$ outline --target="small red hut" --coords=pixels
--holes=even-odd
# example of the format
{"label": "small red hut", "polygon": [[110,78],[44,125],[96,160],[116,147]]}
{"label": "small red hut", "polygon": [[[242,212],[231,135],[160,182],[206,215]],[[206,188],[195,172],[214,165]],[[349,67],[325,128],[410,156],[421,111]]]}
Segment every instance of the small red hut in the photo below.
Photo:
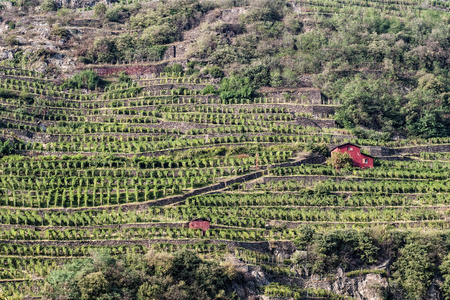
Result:
{"label": "small red hut", "polygon": [[366,168],[373,168],[373,157],[369,155],[363,154],[360,151],[361,147],[351,143],[346,143],[341,145],[337,146],[331,150],[331,154],[332,156],[334,151],[335,152],[347,153],[352,157],[353,161],[353,166],[355,167]]}
{"label": "small red hut", "polygon": [[210,229],[210,222],[209,218],[206,219],[200,218],[196,219],[195,219],[189,222],[189,228],[192,229],[202,229],[203,232],[205,232]]}

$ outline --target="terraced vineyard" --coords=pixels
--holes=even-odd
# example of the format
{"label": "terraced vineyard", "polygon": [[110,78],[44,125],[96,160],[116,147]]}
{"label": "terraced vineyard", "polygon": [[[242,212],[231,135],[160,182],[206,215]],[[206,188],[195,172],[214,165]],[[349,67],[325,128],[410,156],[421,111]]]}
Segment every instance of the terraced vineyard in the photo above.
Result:
{"label": "terraced vineyard", "polygon": [[[78,90],[67,90],[35,72],[4,68],[0,72],[2,138],[15,139],[16,155],[5,156],[0,163],[0,230],[1,289],[6,297],[16,294],[39,297],[47,274],[68,260],[87,257],[92,249],[107,248],[115,255],[146,252],[150,248],[161,250],[191,249],[205,257],[221,259],[231,254],[250,265],[258,265],[275,278],[282,276],[295,280],[300,278],[297,262],[273,257],[271,243],[290,243],[302,235],[302,226],[308,224],[320,232],[348,228],[363,230],[376,224],[401,229],[419,228],[423,230],[448,229],[450,163],[446,153],[425,153],[410,157],[411,161],[381,160],[376,168],[368,170],[339,170],[320,164],[325,158],[307,154],[321,145],[330,145],[349,140],[367,146],[410,147],[426,144],[446,145],[448,138],[383,142],[357,139],[344,130],[317,125],[322,120],[331,121],[333,117],[314,114],[315,108],[326,107],[331,114],[335,107],[304,97],[233,99],[224,100],[216,94],[217,84],[214,80],[170,74],[160,74],[148,80],[138,80],[125,84],[113,83],[104,90],[88,93]],[[266,295],[313,295],[333,297],[324,291],[272,285],[265,288]],[[188,221],[197,218],[211,218],[211,228],[205,232],[187,228]],[[316,123],[316,127],[301,126],[305,119]],[[298,92],[310,95],[311,89]]]}
{"label": "terraced vineyard", "polygon": [[363,2],[351,1],[338,1],[316,0],[308,0],[306,1],[295,1],[293,5],[296,10],[304,14],[354,14],[367,11],[400,17],[415,15],[419,15],[421,11],[428,10],[443,10],[448,11],[450,5],[445,1],[367,1]]}

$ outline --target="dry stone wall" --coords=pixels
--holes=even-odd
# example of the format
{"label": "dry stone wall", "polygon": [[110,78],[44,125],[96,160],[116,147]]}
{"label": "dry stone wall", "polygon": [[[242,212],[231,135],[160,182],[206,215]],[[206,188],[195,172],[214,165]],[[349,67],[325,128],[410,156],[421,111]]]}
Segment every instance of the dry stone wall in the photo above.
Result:
{"label": "dry stone wall", "polygon": [[299,125],[306,127],[310,127],[329,128],[335,128],[335,120],[331,119],[313,119],[300,117],[296,119],[296,123]]}
{"label": "dry stone wall", "polygon": [[187,64],[187,60],[175,60],[171,61],[167,61],[157,64],[146,65],[145,63],[132,65],[120,65],[100,66],[90,65],[88,68],[93,70],[101,76],[110,76],[120,74],[118,73],[123,72],[131,76],[142,76],[161,73],[167,65],[180,64],[184,66]]}
{"label": "dry stone wall", "polygon": [[265,97],[274,98],[295,99],[297,104],[307,104],[320,105],[324,104],[322,99],[322,95],[319,89],[311,88],[289,89],[280,89],[266,88],[261,90],[261,92]]}
{"label": "dry stone wall", "polygon": [[422,152],[438,153],[445,152],[450,152],[450,144],[444,144],[440,145],[418,146],[403,147],[399,148],[389,148],[373,146],[367,147],[361,147],[368,151],[372,156],[379,157],[385,157],[389,156],[398,155],[418,155]]}

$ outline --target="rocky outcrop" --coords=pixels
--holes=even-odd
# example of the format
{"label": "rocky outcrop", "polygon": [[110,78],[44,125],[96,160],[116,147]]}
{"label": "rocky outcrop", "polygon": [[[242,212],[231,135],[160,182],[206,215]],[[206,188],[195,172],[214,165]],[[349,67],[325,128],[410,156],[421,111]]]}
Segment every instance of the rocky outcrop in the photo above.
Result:
{"label": "rocky outcrop", "polygon": [[438,278],[434,278],[432,281],[430,286],[426,294],[426,299],[429,300],[442,300],[443,298],[441,290],[441,286],[443,282],[439,279]]}
{"label": "rocky outcrop", "polygon": [[56,2],[59,7],[76,8],[92,7],[93,6],[97,3],[99,2],[103,2],[107,4],[111,3],[111,1],[91,0],[57,0]]}
{"label": "rocky outcrop", "polygon": [[267,279],[265,274],[262,270],[260,266],[251,266],[246,264],[242,262],[234,256],[229,256],[228,260],[235,268],[239,272],[243,275],[244,279],[241,284],[234,282],[232,286],[232,289],[240,299],[253,300],[260,299],[259,294],[259,290],[261,287],[269,284],[269,280]]}
{"label": "rocky outcrop", "polygon": [[346,276],[342,269],[339,269],[335,280],[317,280],[317,278],[313,278],[306,282],[306,288],[324,289],[343,296],[349,296],[358,300],[383,300],[389,289],[389,284],[387,279],[380,274],[366,274],[351,278]]}

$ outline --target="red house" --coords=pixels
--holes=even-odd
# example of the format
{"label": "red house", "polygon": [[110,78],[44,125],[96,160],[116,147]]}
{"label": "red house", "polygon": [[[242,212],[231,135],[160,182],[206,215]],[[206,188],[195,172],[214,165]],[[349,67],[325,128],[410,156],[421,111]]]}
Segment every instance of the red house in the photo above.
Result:
{"label": "red house", "polygon": [[203,232],[205,232],[210,229],[210,220],[206,219],[198,218],[200,219],[195,219],[189,222],[189,228],[192,229],[202,229]]}
{"label": "red house", "polygon": [[373,168],[373,157],[369,155],[363,154],[360,151],[361,147],[351,143],[346,143],[336,147],[331,150],[331,155],[336,152],[347,153],[352,157],[353,161],[353,166],[355,167],[366,168]]}

